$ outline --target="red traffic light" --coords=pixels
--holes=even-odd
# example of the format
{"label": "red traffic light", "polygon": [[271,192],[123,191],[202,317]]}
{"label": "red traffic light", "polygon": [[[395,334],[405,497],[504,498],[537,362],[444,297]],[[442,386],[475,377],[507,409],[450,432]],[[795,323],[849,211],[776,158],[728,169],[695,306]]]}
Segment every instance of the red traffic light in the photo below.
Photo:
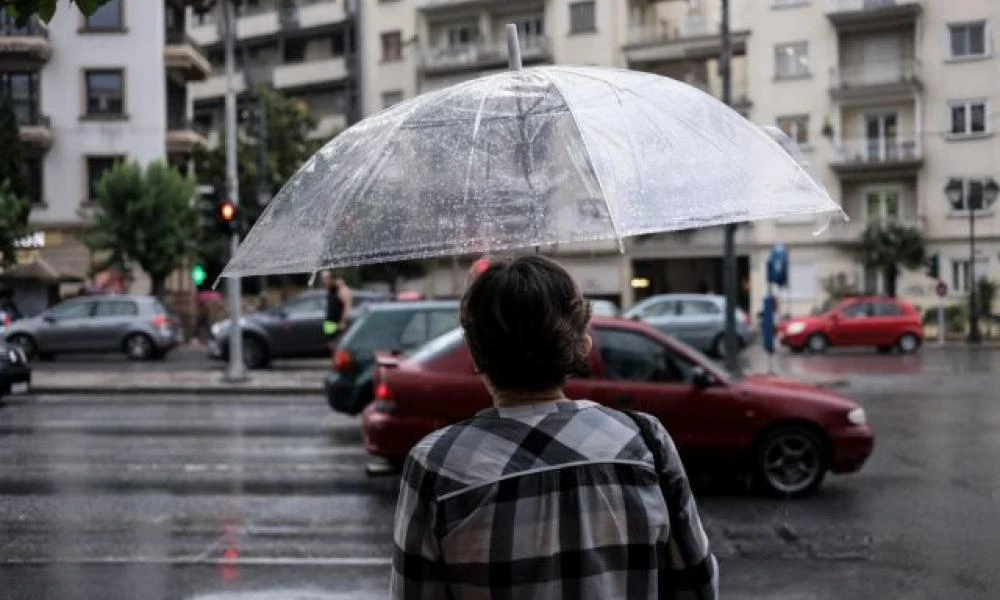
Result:
{"label": "red traffic light", "polygon": [[230,202],[225,202],[220,205],[220,215],[223,221],[230,222],[236,218],[236,214],[237,210],[235,205]]}

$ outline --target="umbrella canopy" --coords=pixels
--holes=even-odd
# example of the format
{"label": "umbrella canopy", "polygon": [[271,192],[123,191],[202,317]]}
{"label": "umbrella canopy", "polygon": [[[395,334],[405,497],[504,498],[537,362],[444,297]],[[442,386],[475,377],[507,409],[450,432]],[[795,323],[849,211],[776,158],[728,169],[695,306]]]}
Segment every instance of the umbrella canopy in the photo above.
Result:
{"label": "umbrella canopy", "polygon": [[839,206],[772,137],[708,94],[686,84],[652,74],[617,69],[549,66],[491,75],[414,98],[356,124],[320,149],[275,197],[225,269],[223,277],[313,271],[317,269],[442,255],[477,253],[556,243],[564,244],[793,215],[839,211]]}

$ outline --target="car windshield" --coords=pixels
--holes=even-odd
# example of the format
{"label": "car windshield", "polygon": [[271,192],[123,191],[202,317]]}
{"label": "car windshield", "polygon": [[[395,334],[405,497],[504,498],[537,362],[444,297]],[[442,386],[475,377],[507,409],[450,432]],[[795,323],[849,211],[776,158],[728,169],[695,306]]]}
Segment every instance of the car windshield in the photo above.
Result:
{"label": "car windshield", "polygon": [[464,333],[462,327],[457,327],[449,331],[406,353],[407,357],[415,362],[422,363],[432,360],[450,351],[456,346],[462,342]]}

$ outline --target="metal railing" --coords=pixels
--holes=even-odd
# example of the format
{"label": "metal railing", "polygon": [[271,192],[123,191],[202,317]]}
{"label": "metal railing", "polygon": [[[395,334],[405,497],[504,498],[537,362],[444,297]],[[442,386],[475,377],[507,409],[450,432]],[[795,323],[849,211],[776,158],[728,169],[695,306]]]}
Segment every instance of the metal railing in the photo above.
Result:
{"label": "metal railing", "polygon": [[842,165],[875,166],[885,164],[918,160],[922,158],[922,148],[919,136],[910,135],[891,138],[861,138],[844,140],[835,146],[834,151],[833,162]]}
{"label": "metal railing", "polygon": [[873,11],[889,7],[904,5],[920,4],[922,0],[826,0],[825,5],[825,12],[829,14],[833,13],[852,12]]}
{"label": "metal railing", "polygon": [[167,131],[192,131],[206,137],[209,132],[210,128],[202,125],[191,119],[185,117],[171,116],[167,118]]}
{"label": "metal railing", "polygon": [[[506,62],[507,58],[506,42],[473,42],[465,44],[429,49],[422,54],[421,65],[424,70],[455,68],[499,62]],[[549,56],[549,39],[545,36],[538,35],[520,38],[520,45],[523,59],[528,60],[543,58]]]}
{"label": "metal railing", "polygon": [[19,126],[25,127],[29,126],[51,128],[51,120],[49,116],[41,113],[36,107],[26,111],[21,109],[24,105],[15,107],[15,115]]}
{"label": "metal railing", "polygon": [[22,27],[18,26],[14,17],[0,11],[0,37],[48,37],[48,28],[41,23],[38,19],[33,17]]}
{"label": "metal railing", "polygon": [[687,39],[720,34],[719,28],[711,25],[706,19],[699,15],[694,15],[678,22],[663,20],[650,21],[633,24],[628,30],[627,45],[646,45],[675,42]]}
{"label": "metal railing", "polygon": [[831,83],[834,88],[852,88],[869,86],[913,83],[919,80],[921,67],[920,61],[914,58],[900,60],[888,61],[872,61],[856,64],[840,65],[831,69]]}

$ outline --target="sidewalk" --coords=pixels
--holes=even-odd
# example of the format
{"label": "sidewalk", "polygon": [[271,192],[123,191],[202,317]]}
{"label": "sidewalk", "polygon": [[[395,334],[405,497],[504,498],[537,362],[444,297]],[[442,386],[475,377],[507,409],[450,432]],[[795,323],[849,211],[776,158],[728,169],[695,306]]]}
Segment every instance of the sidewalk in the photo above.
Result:
{"label": "sidewalk", "polygon": [[270,371],[251,371],[246,382],[225,382],[223,371],[202,371],[180,370],[169,372],[56,372],[34,370],[31,389],[35,394],[101,394],[130,393],[145,394],[156,393],[197,394],[310,395],[322,395],[325,370]]}

